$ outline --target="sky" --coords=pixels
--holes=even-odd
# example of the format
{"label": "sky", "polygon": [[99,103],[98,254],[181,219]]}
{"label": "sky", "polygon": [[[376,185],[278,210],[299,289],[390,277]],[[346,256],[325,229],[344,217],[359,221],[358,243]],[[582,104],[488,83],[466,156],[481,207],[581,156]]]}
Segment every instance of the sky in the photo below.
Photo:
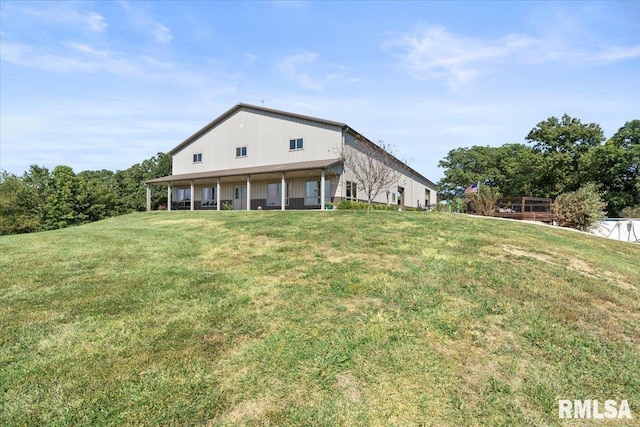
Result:
{"label": "sky", "polygon": [[542,120],[567,114],[586,123],[599,123],[607,139],[628,121],[640,118],[640,1],[537,2],[338,1],[120,1],[0,1],[0,169],[20,176],[34,164],[52,169],[58,165],[69,165],[77,172],[85,170],[123,170],[160,152],[167,152],[239,101],[345,123],[370,139],[393,145],[399,158],[434,182],[444,175],[438,164],[452,148],[525,142],[526,135]]}

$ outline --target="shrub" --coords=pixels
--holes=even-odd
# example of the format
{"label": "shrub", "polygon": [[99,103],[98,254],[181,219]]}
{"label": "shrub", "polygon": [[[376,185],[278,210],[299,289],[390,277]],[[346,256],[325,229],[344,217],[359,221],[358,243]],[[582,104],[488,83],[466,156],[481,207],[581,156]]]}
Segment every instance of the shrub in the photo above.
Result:
{"label": "shrub", "polygon": [[[339,202],[338,209],[351,210],[367,210],[367,204],[365,203],[354,201],[348,200]],[[390,206],[378,204],[372,204],[372,210],[389,210],[393,211],[397,208],[394,206]]]}
{"label": "shrub", "polygon": [[595,183],[590,183],[585,185],[576,191],[562,194],[557,197],[553,206],[553,212],[561,226],[574,228],[584,231],[591,229],[597,224],[597,222],[605,217],[604,209],[607,205],[602,200]]}
{"label": "shrub", "polygon": [[635,207],[628,206],[622,209],[621,213],[622,217],[627,218],[640,218],[640,205]]}
{"label": "shrub", "polygon": [[471,193],[466,196],[467,211],[471,213],[476,213],[485,216],[492,216],[497,207],[497,202],[501,195],[497,190],[488,186],[481,186],[478,193]]}

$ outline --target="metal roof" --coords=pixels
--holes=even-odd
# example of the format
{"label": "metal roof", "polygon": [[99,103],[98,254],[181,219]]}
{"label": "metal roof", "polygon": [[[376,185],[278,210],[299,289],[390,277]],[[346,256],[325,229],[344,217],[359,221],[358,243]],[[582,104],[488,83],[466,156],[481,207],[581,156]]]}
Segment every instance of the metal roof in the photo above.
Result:
{"label": "metal roof", "polygon": [[269,173],[301,171],[315,169],[322,169],[337,165],[342,162],[342,159],[330,159],[328,160],[323,160],[262,166],[243,168],[238,168],[223,170],[202,172],[176,175],[167,176],[146,181],[145,184],[161,184],[180,181],[200,179],[213,178],[254,175]]}

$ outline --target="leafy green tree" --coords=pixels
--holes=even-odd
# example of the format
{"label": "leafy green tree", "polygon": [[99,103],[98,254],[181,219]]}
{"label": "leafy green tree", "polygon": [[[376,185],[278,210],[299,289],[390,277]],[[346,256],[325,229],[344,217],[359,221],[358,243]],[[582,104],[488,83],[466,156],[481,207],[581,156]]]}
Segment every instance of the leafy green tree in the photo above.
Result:
{"label": "leafy green tree", "polygon": [[[144,211],[146,208],[146,189],[142,183],[146,180],[171,175],[172,164],[172,160],[170,155],[163,153],[158,154],[144,161],[140,164],[136,164],[125,170],[116,172],[114,177],[119,199],[119,213],[126,213],[136,211]],[[152,208],[156,209],[159,204],[166,204],[166,193],[156,191],[152,193]]]}
{"label": "leafy green tree", "polygon": [[607,204],[607,209],[609,216],[619,216],[623,208],[640,204],[640,120],[634,120],[627,123],[617,131],[611,139],[604,145],[595,147],[583,156],[581,162],[581,172],[582,180],[597,182],[603,191],[603,197]]}
{"label": "leafy green tree", "polygon": [[522,144],[506,144],[500,147],[476,146],[451,150],[445,158],[439,162],[439,167],[445,168],[444,177],[439,183],[439,196],[441,200],[452,200],[462,195],[466,187],[472,183],[481,182],[481,186],[488,186],[498,188],[505,197],[533,196],[538,194],[534,184],[541,163],[541,155],[537,153],[531,148]]}
{"label": "leafy green tree", "polygon": [[599,146],[605,139],[602,129],[596,123],[584,124],[578,119],[565,115],[560,119],[553,117],[541,122],[533,129],[529,133],[526,138],[528,142],[533,144],[534,151],[542,154],[542,162],[538,172],[538,177],[534,185],[544,197],[554,197],[562,193],[577,190],[581,185],[580,173],[581,157],[593,148]]}
{"label": "leafy green tree", "polygon": [[30,194],[32,198],[31,205],[35,215],[36,215],[40,224],[40,229],[47,229],[47,216],[48,210],[47,205],[49,196],[52,190],[52,177],[51,173],[46,167],[42,167],[35,165],[31,165],[29,171],[24,174],[21,181],[30,189]]}
{"label": "leafy green tree", "polygon": [[32,189],[28,186],[19,178],[12,174],[0,172],[0,234],[11,234],[32,232],[41,229],[40,217],[35,208],[35,198]]}
{"label": "leafy green tree", "polygon": [[79,187],[77,178],[71,167],[67,166],[56,166],[52,173],[51,190],[47,198],[46,221],[47,228],[51,229],[62,228],[82,222],[86,218],[83,213],[78,212],[77,203],[77,199]]}
{"label": "leafy green tree", "polygon": [[77,208],[79,213],[81,213],[83,222],[91,222],[104,219],[118,213],[118,195],[115,184],[114,173],[107,170],[99,171],[83,171],[77,175],[78,181]]}

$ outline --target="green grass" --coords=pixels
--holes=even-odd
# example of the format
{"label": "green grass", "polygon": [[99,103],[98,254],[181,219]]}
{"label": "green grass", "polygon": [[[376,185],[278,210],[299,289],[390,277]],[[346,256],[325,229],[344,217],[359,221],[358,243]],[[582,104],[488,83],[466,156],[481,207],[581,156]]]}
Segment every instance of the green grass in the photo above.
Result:
{"label": "green grass", "polygon": [[298,425],[302,426],[371,425],[583,425],[557,419],[557,399],[628,399],[634,420],[609,422],[617,426],[634,425],[640,416],[640,247],[548,227],[456,215],[412,212],[337,212],[159,212],[129,215],[79,227],[43,233],[0,237],[0,425]]}

